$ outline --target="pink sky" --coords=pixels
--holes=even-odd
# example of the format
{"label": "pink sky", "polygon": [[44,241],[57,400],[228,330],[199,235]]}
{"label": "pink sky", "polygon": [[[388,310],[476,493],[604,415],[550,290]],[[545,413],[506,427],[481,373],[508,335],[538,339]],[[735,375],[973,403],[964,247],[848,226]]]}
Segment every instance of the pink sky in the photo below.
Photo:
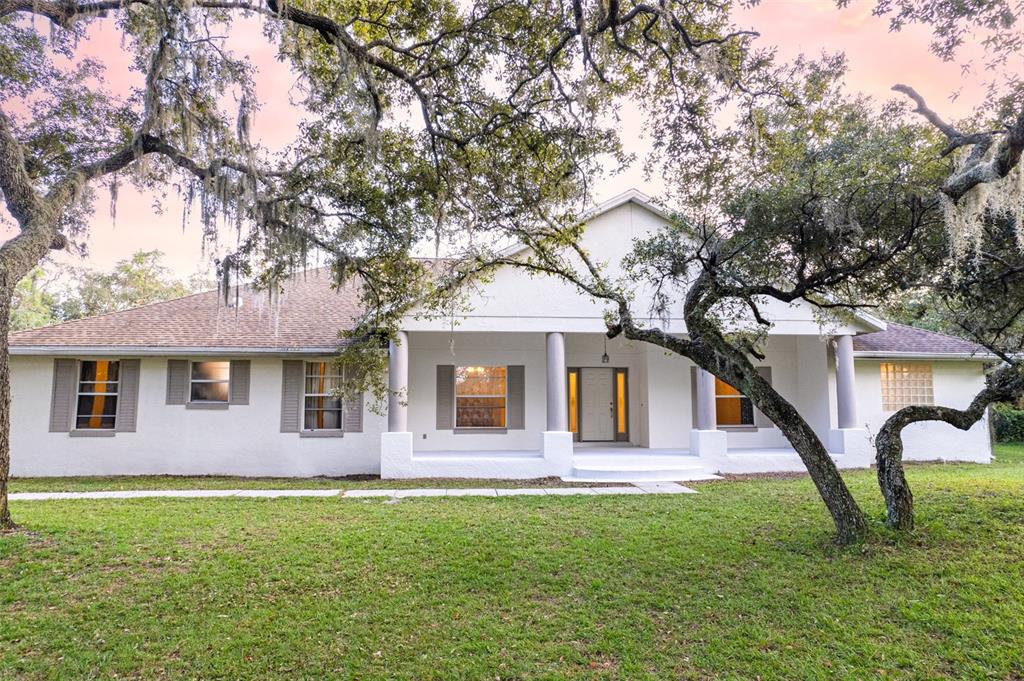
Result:
{"label": "pink sky", "polygon": [[[981,95],[980,85],[965,86],[958,64],[943,63],[928,51],[929,32],[916,26],[897,34],[889,33],[887,20],[870,15],[875,0],[855,0],[848,9],[838,10],[832,0],[764,0],[758,7],[738,12],[738,24],[761,32],[760,44],[778,46],[781,58],[789,58],[801,53],[816,55],[824,51],[845,51],[850,65],[849,86],[881,100],[891,97],[890,87],[899,81],[916,87],[947,119],[967,114]],[[90,254],[84,259],[63,254],[55,258],[55,262],[104,268],[140,249],[159,249],[165,252],[167,264],[183,277],[202,269],[213,274],[209,259],[225,248],[202,251],[199,228],[194,222],[182,230],[181,201],[170,192],[163,200],[165,212],[157,215],[153,209],[153,196],[139,194],[122,185],[119,195],[116,225],[107,212],[108,199],[102,191],[88,241]],[[237,53],[246,54],[259,69],[258,86],[263,108],[256,117],[253,139],[259,139],[272,148],[288,142],[294,136],[295,120],[287,99],[293,80],[287,68],[275,61],[275,50],[259,33],[258,20],[253,20],[231,43]],[[111,20],[96,28],[84,50],[106,63],[114,87],[125,87],[128,63]],[[615,177],[598,182],[596,200],[603,200],[631,186],[656,196],[662,188],[657,181],[647,182],[639,163]],[[628,149],[642,154],[647,145],[640,132],[639,118],[624,113],[622,134]],[[955,103],[948,98],[958,89],[962,97]]]}

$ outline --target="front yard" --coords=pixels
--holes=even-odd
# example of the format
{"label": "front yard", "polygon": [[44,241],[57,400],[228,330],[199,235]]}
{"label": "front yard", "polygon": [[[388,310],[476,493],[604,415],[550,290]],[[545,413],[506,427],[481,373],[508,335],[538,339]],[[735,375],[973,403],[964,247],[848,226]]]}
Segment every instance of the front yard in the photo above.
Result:
{"label": "front yard", "polygon": [[[1020,678],[1024,673],[1024,447],[1000,447],[998,463],[990,466],[921,465],[908,468],[918,501],[919,531],[902,540],[878,529],[865,545],[841,551],[829,545],[830,523],[807,478],[693,484],[699,495],[405,499],[399,502],[339,499],[249,499],[14,502],[12,511],[27,531],[0,537],[0,677],[266,677],[274,675],[368,678],[768,678],[969,677]],[[872,471],[845,474],[858,497],[876,521],[883,513]],[[12,491],[43,491],[46,481],[16,481]],[[348,487],[379,483],[324,481],[325,486]],[[82,489],[66,481],[49,489]]]}

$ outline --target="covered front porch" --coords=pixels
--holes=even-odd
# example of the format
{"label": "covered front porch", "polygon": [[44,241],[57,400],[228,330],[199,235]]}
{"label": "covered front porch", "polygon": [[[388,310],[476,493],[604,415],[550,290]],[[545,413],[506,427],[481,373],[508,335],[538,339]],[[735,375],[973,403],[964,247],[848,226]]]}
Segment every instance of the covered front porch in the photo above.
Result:
{"label": "covered front porch", "polygon": [[[524,479],[556,476],[574,480],[693,480],[726,473],[804,470],[802,463],[778,429],[754,409],[745,397],[682,357],[646,344],[606,338],[598,333],[507,333],[418,331],[402,333],[390,349],[388,432],[382,435],[381,473],[384,478],[455,477]],[[771,337],[761,373],[798,408],[828,445],[841,465],[864,465],[850,446],[864,437],[857,424],[850,336],[825,340],[816,334]]]}

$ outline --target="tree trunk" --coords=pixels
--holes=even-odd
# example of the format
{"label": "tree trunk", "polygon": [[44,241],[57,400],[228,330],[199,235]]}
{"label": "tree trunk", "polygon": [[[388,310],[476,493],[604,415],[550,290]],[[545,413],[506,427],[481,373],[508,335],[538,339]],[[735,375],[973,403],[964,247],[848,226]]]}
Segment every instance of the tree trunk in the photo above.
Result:
{"label": "tree trunk", "polygon": [[836,530],[836,542],[843,545],[859,541],[867,533],[867,522],[862,511],[843,480],[821,440],[799,412],[760,375],[741,350],[734,348],[717,331],[702,326],[701,321],[692,315],[687,320],[691,340],[685,341],[657,329],[638,327],[624,314],[622,329],[627,338],[652,343],[687,357],[701,367],[730,384],[752,400],[755,406],[778,426],[800,457],[832,517]]}
{"label": "tree trunk", "polygon": [[894,415],[884,425],[875,441],[876,447],[877,478],[886,506],[887,524],[890,528],[909,531],[914,528],[913,494],[905,477],[902,461],[903,446],[902,439],[902,431],[906,424],[893,421]]}
{"label": "tree trunk", "polygon": [[900,530],[912,530],[914,525],[913,495],[905,477],[902,461],[903,450],[902,433],[909,424],[926,421],[941,421],[966,431],[982,418],[988,406],[995,402],[1016,400],[1024,393],[1024,378],[1021,367],[1015,364],[1007,364],[992,372],[986,379],[986,387],[976,395],[967,409],[962,410],[941,406],[914,405],[901,409],[887,419],[875,440],[878,483],[886,503],[888,527]]}
{"label": "tree trunk", "polygon": [[[14,525],[9,509],[8,496],[8,489],[10,466],[10,397],[9,329],[10,315],[13,287],[5,280],[0,282],[0,530],[12,529]],[[7,279],[1,275],[0,279]]]}
{"label": "tree trunk", "polygon": [[793,405],[784,398],[761,377],[754,368],[737,366],[739,376],[746,387],[743,391],[760,411],[780,429],[800,457],[831,515],[836,528],[838,543],[846,545],[862,539],[867,531],[867,521],[862,511],[846,485],[826,448],[812,428]]}

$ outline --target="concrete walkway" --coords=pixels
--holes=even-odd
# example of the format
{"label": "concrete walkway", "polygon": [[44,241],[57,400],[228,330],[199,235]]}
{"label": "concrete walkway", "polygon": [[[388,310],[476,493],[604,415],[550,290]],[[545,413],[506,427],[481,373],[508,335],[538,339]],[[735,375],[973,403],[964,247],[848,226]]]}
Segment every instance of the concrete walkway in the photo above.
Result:
{"label": "concrete walkway", "polygon": [[203,498],[244,497],[255,498],[305,497],[383,498],[398,499],[418,497],[465,496],[493,497],[516,496],[564,496],[573,495],[672,494],[697,493],[693,489],[674,483],[636,483],[631,485],[600,487],[501,488],[447,488],[379,489],[352,489],[348,490],[330,489],[294,490],[150,490],[128,491],[60,492],[34,492],[12,493],[8,497],[13,501],[88,499],[184,498]]}

